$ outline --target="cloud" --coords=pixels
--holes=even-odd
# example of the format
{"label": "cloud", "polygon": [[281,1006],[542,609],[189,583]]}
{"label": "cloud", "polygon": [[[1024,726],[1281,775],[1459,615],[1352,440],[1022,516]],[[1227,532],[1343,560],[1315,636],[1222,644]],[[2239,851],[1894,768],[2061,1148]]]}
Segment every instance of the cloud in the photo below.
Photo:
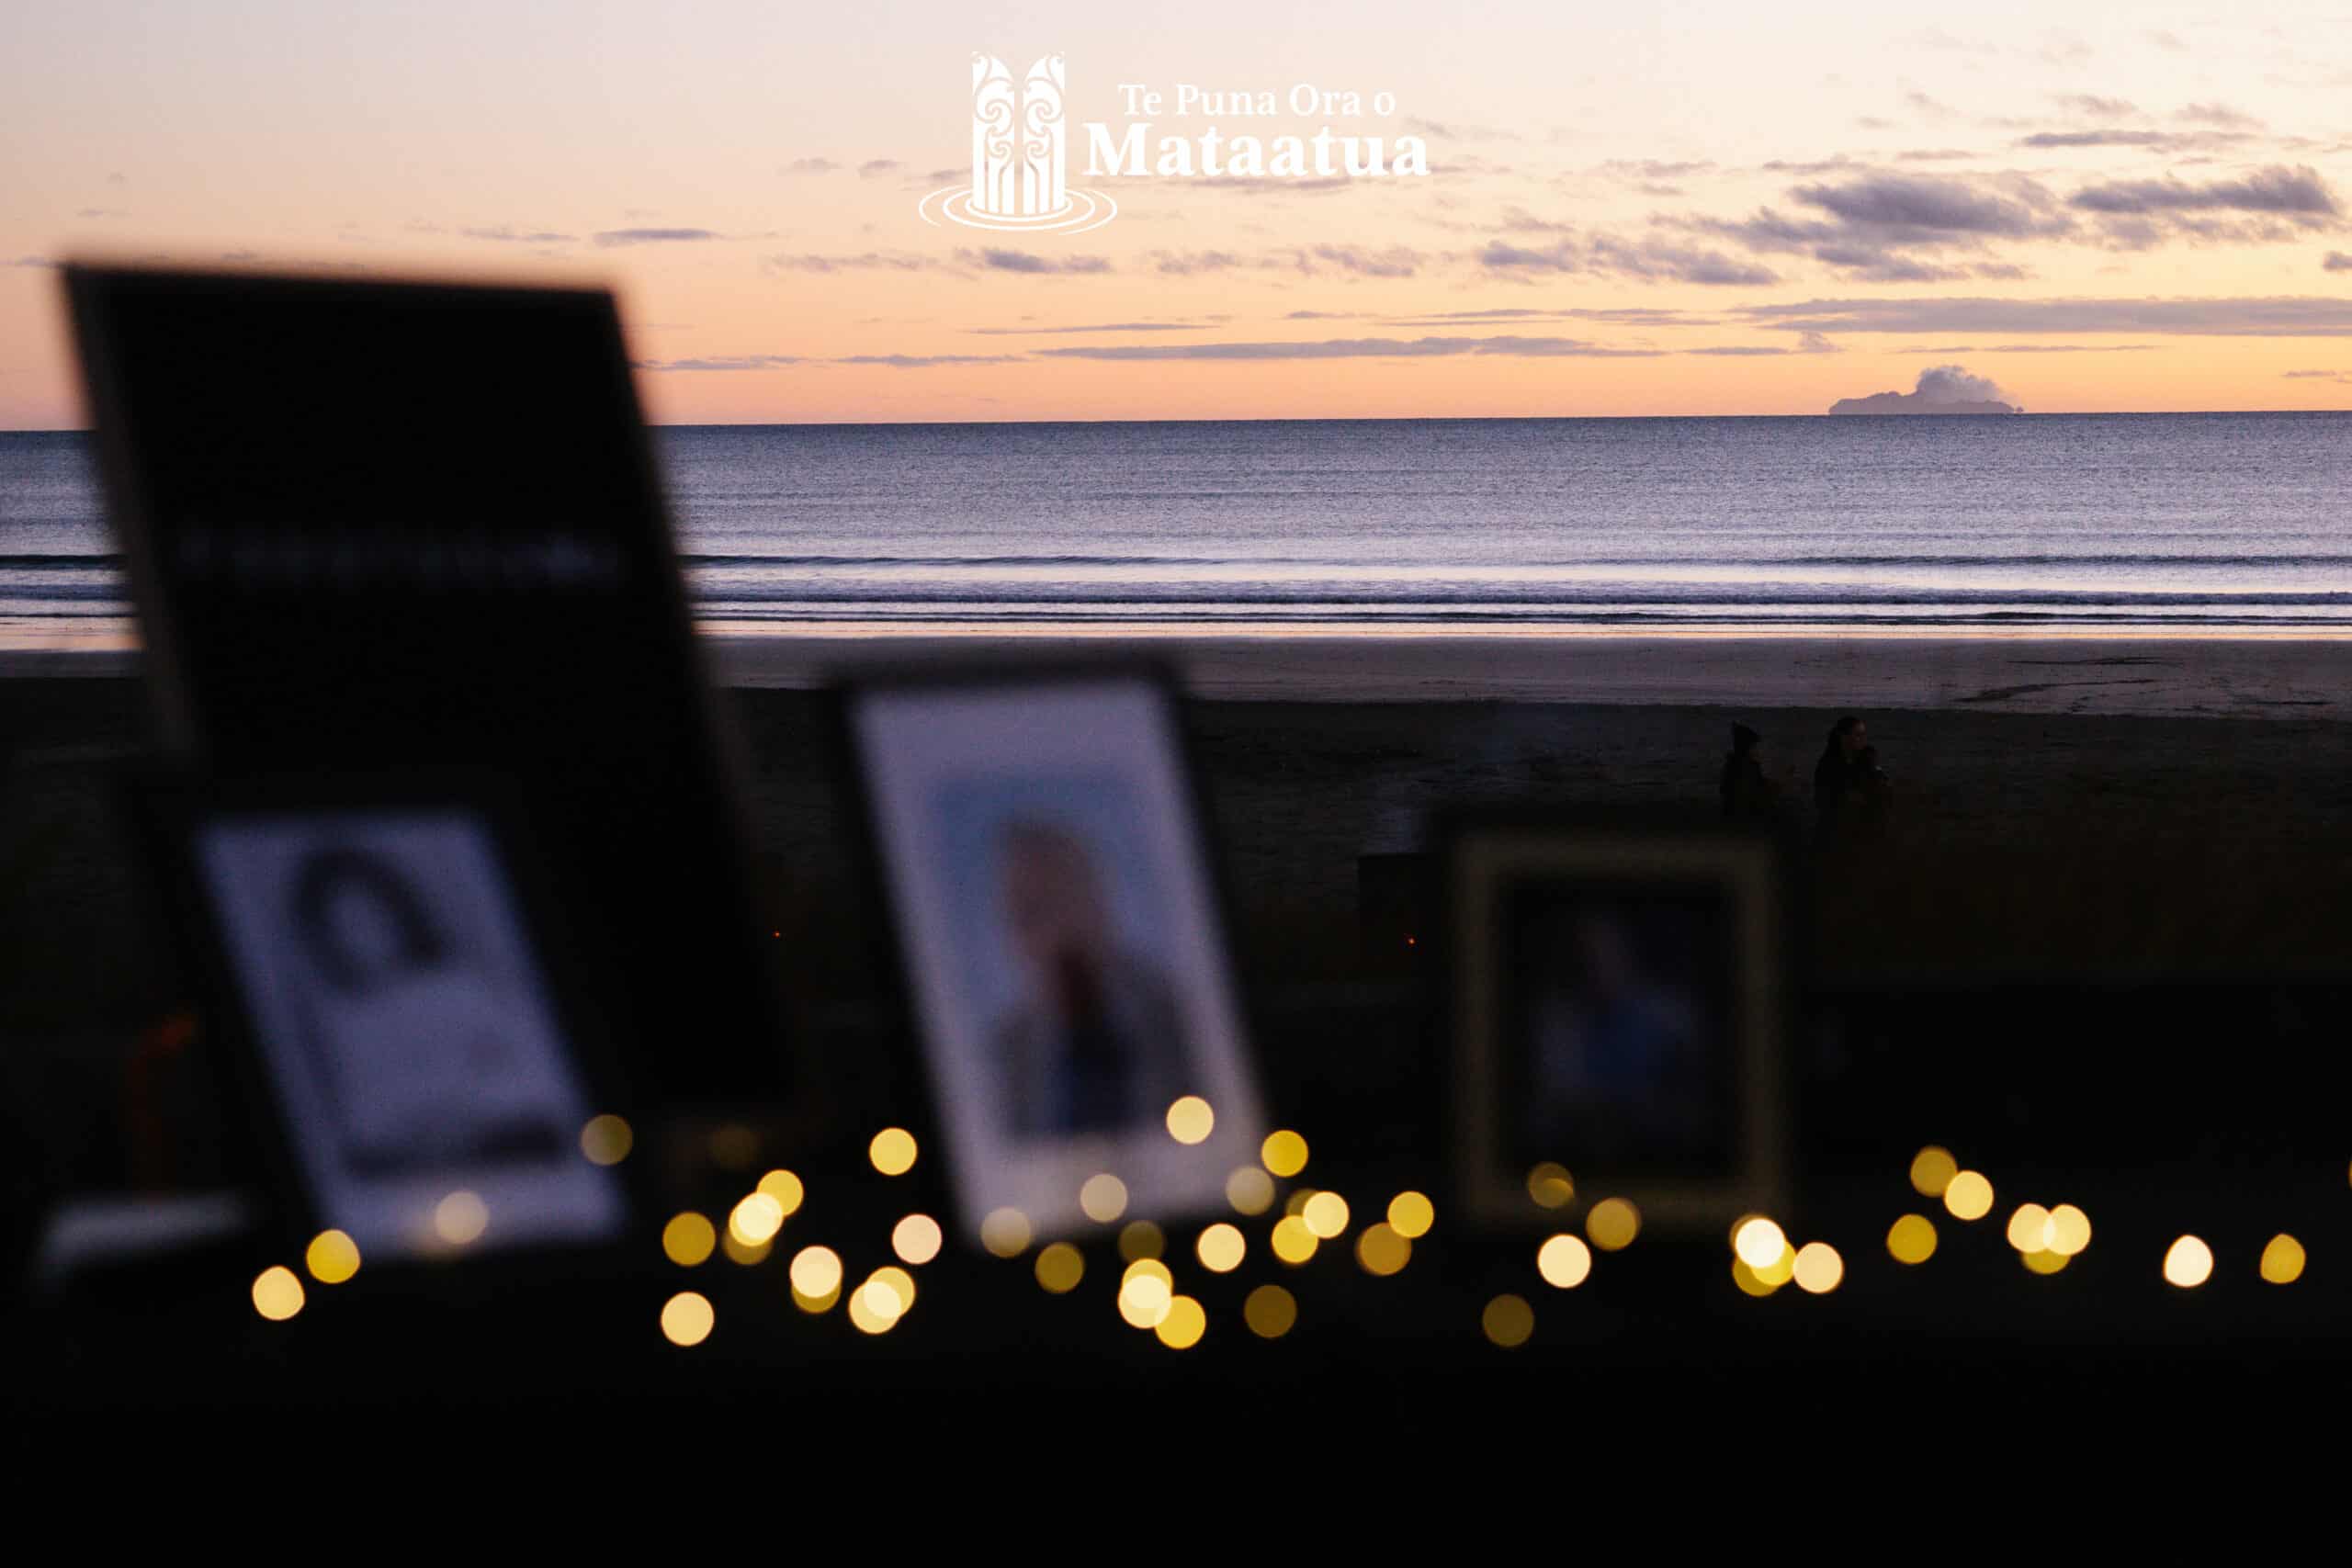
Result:
{"label": "cloud", "polygon": [[1220,251],[1204,251],[1185,253],[1161,251],[1149,254],[1158,272],[1177,276],[1189,276],[1246,267],[1252,265],[1234,253]]}
{"label": "cloud", "polygon": [[[1765,286],[1779,280],[1770,268],[1712,250],[1698,249],[1657,237],[1631,241],[1602,234],[1579,239],[1571,232],[1544,246],[1529,246],[1491,240],[1476,254],[1479,265],[1491,272],[1521,277],[1544,273],[1619,276],[1648,281],[1676,281],[1706,286]],[[1566,226],[1535,224],[1545,231]]]}
{"label": "cloud", "polygon": [[1453,141],[1517,141],[1522,140],[1517,132],[1469,122],[1442,122],[1421,118],[1408,116],[1401,122],[1406,132]]}
{"label": "cloud", "polygon": [[[1972,259],[1987,250],[1991,242],[2064,236],[2075,223],[2047,189],[2022,175],[1965,176],[1871,172],[1843,182],[1802,184],[1789,192],[1792,200],[1826,216],[1787,213],[1767,206],[1738,220],[1695,217],[1667,220],[1679,227],[1730,240],[1752,253],[1801,254],[1860,279],[1893,282],[1931,282],[1974,276],[2018,276],[2023,271],[2013,265]],[[1942,259],[1952,252],[1972,258],[1956,263]]]}
{"label": "cloud", "polygon": [[2331,251],[2326,255],[2322,264],[2323,270],[2330,273],[2344,272],[2352,272],[2352,254]]}
{"label": "cloud", "polygon": [[2158,48],[2175,51],[2186,51],[2191,47],[2176,33],[2165,29],[2152,29],[2145,34],[2149,40]]}
{"label": "cloud", "polygon": [[1927,149],[1904,151],[1895,155],[1898,162],[1918,163],[1965,160],[1980,156],[1975,152],[1960,149]]}
{"label": "cloud", "polygon": [[2175,113],[2173,117],[2178,122],[2208,125],[2228,130],[2261,130],[2266,122],[2256,117],[2220,103],[2191,103]]}
{"label": "cloud", "polygon": [[1370,251],[1353,246],[1322,244],[1300,253],[1299,269],[1311,273],[1319,270],[1316,263],[1359,276],[1385,278],[1413,277],[1427,257],[1405,246],[1392,246],[1383,251]]}
{"label": "cloud", "polygon": [[2054,95],[2054,101],[2070,110],[2097,118],[2114,118],[2130,117],[2139,113],[2137,106],[2128,100],[2083,93]]}
{"label": "cloud", "polygon": [[1015,362],[1023,356],[1012,355],[912,355],[893,354],[842,356],[830,360],[831,364],[854,366],[878,366],[901,369],[932,368],[944,366],[989,365]]}
{"label": "cloud", "polygon": [[787,175],[814,175],[834,172],[844,166],[828,158],[811,156],[796,159],[783,167],[782,172]]}
{"label": "cloud", "polygon": [[2178,299],[2001,299],[1949,297],[1917,299],[1829,299],[1739,308],[1736,313],[1748,321],[1781,330],[1844,333],[2104,333],[2181,336],[2352,337],[2352,299],[2316,297]]}
{"label": "cloud", "polygon": [[1129,344],[1050,348],[1036,351],[1038,356],[1121,361],[1195,360],[1314,360],[1352,358],[1412,358],[1467,355],[1521,357],[1658,357],[1667,350],[1611,348],[1575,339],[1553,337],[1490,336],[1485,337],[1359,338],[1283,343],[1261,342],[1187,344]]}
{"label": "cloud", "polygon": [[2282,373],[2282,379],[2315,379],[2352,385],[2352,373],[2334,370],[2306,369]]}
{"label": "cloud", "polygon": [[1916,111],[1939,118],[1953,118],[1959,114],[1958,110],[1917,90],[1909,90],[1905,95],[1905,103]]}
{"label": "cloud", "polygon": [[1252,195],[1273,194],[1327,195],[1348,189],[1362,183],[1344,175],[1306,178],[1263,176],[1243,176],[1225,175],[1194,178],[1186,182],[1187,186],[1226,189]]}
{"label": "cloud", "polygon": [[956,254],[958,260],[985,269],[1031,275],[1099,275],[1114,270],[1111,262],[1105,257],[1091,255],[1051,257],[1009,248],[989,247],[978,251],[959,250]]}
{"label": "cloud", "polygon": [[957,272],[961,270],[933,257],[914,254],[873,251],[855,254],[831,255],[810,253],[775,255],[763,259],[763,265],[768,269],[824,274],[844,271]]}
{"label": "cloud", "polygon": [[632,361],[633,368],[653,372],[721,372],[756,370],[799,365],[809,362],[801,356],[761,354],[755,355],[698,356],[679,359]]}
{"label": "cloud", "polygon": [[870,179],[884,176],[900,169],[902,165],[897,159],[878,158],[866,161],[859,164],[856,172],[860,178]]}
{"label": "cloud", "polygon": [[2103,130],[2036,132],[2019,139],[2016,144],[2023,149],[2044,150],[2120,147],[2168,152],[2210,152],[2251,140],[2244,134],[2210,131],[2189,133],[2107,129]]}
{"label": "cloud", "polygon": [[2219,210],[2267,213],[2296,219],[2338,219],[2343,212],[2333,190],[2313,167],[2273,165],[2244,178],[2193,185],[2171,175],[2160,180],[2116,181],[2086,186],[2072,197],[2070,205],[2084,210],[2114,215],[2144,215],[2162,212]]}
{"label": "cloud", "polygon": [[969,329],[971,335],[1037,335],[1079,334],[1114,332],[1193,332],[1206,330],[1210,323],[1180,321],[1123,321],[1080,325],[1037,327],[988,327]]}
{"label": "cloud", "polygon": [[461,237],[477,240],[502,243],[561,243],[576,242],[577,236],[570,233],[544,231],[519,230],[508,225],[460,228],[454,231]]}
{"label": "cloud", "polygon": [[1941,404],[1980,401],[2008,401],[2002,389],[1991,379],[1973,374],[1957,365],[1940,365],[1921,371],[1912,396],[1924,402]]}
{"label": "cloud", "polygon": [[652,243],[692,243],[718,240],[724,237],[712,231],[691,228],[630,228],[598,231],[592,236],[594,243],[600,247],[616,247]]}
{"label": "cloud", "polygon": [[108,220],[127,217],[128,213],[121,209],[96,208],[86,208],[78,210],[75,214],[77,218],[86,220]]}
{"label": "cloud", "polygon": [[1937,347],[1907,347],[1893,351],[1905,355],[1949,355],[1965,354],[2062,354],[2083,353],[2154,352],[2158,346],[2154,344],[2013,344],[1994,345],[1951,345]]}

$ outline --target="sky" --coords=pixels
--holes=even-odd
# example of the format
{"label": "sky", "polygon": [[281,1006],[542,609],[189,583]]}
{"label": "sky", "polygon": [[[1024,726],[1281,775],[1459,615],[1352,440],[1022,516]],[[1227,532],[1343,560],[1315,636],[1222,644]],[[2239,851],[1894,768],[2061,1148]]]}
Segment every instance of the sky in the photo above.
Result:
{"label": "sky", "polygon": [[[1902,5],[1666,3],[1016,5],[668,4],[87,0],[6,8],[0,33],[0,429],[84,423],[54,262],[72,256],[609,283],[621,294],[647,412],[662,423],[1817,413],[1840,398],[1984,380],[2033,412],[2352,408],[2352,3]],[[1116,202],[1116,218],[1087,231],[1001,232],[924,219],[971,183],[970,59],[1064,58],[1073,186]],[[1087,175],[1082,126],[1148,119],[1148,139],[1220,135],[1419,138],[1428,175],[1295,179]],[[1272,115],[1172,111],[1183,85],[1275,104]],[[1160,113],[1133,116],[1125,84],[1161,94]]]}

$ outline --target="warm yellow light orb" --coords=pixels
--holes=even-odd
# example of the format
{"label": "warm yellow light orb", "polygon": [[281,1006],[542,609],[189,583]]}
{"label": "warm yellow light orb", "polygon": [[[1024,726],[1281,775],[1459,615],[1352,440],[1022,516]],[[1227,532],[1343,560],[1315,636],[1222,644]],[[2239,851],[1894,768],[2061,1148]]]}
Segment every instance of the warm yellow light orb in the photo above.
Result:
{"label": "warm yellow light orb", "polygon": [[918,1159],[918,1145],[912,1134],[903,1128],[890,1127],[878,1132],[869,1143],[869,1159],[875,1169],[886,1176],[895,1177],[902,1175],[912,1168]]}
{"label": "warm yellow light orb", "polygon": [[1154,1332],[1162,1344],[1176,1349],[1186,1349],[1198,1343],[1206,1329],[1206,1314],[1201,1303],[1193,1297],[1180,1295],[1172,1299],[1166,1314],[1155,1326]]}
{"label": "warm yellow light orb", "polygon": [[1296,1177],[1305,1168],[1308,1158],[1308,1146],[1305,1138],[1295,1131],[1280,1130],[1269,1135],[1261,1145],[1261,1158],[1264,1168],[1275,1177],[1286,1179]]}
{"label": "warm yellow light orb", "polygon": [[1367,1226],[1359,1235],[1356,1246],[1357,1261],[1366,1272],[1380,1277],[1388,1277],[1401,1271],[1409,1262],[1413,1244],[1385,1223]]}
{"label": "warm yellow light orb", "polygon": [[784,1224],[784,1210],[775,1199],[763,1192],[754,1191],[740,1201],[729,1213],[728,1226],[730,1237],[744,1247],[760,1247],[772,1241]]}
{"label": "warm yellow light orb", "polygon": [[1286,1216],[1274,1224],[1271,1240],[1272,1250],[1283,1262],[1295,1265],[1301,1264],[1312,1258],[1318,1246],[1318,1239],[1299,1216]]}
{"label": "warm yellow light orb", "polygon": [[2050,1212],[2049,1241],[2046,1250],[2069,1258],[2083,1252],[2090,1243],[2092,1233],[2090,1222],[2083,1211],[2073,1204],[2060,1204]]}
{"label": "warm yellow light orb", "polygon": [[1118,1298],[1118,1308],[1121,1317],[1135,1328],[1155,1329],[1169,1314],[1175,1296],[1167,1279],[1152,1274],[1131,1274],[1122,1284]]}
{"label": "warm yellow light orb", "polygon": [[460,1247],[469,1245],[484,1235],[491,1218],[482,1200],[470,1190],[460,1190],[448,1194],[435,1206],[433,1222],[436,1235],[447,1244]]}
{"label": "warm yellow light orb", "polygon": [[1481,1317],[1482,1331],[1490,1342],[1503,1348],[1514,1348],[1523,1344],[1531,1337],[1534,1325],[1533,1310],[1525,1300],[1518,1295],[1506,1293],[1495,1297],[1487,1303]]}
{"label": "warm yellow light orb", "polygon": [[696,1292],[683,1292],[671,1296],[662,1310],[660,1320],[662,1335],[673,1344],[685,1348],[698,1345],[707,1338],[715,1324],[715,1311],[707,1299]]}
{"label": "warm yellow light orb", "polygon": [[1329,1191],[1318,1191],[1313,1195],[1304,1206],[1299,1216],[1310,1231],[1320,1240],[1335,1239],[1346,1231],[1350,1218],[1349,1205],[1340,1194]]}
{"label": "warm yellow light orb", "polygon": [[764,1261],[773,1250],[773,1243],[765,1241],[752,1245],[744,1244],[731,1229],[721,1233],[720,1244],[723,1253],[730,1261],[741,1266],[752,1266]]}
{"label": "warm yellow light orb", "polygon": [[1204,1267],[1215,1273],[1227,1273],[1238,1267],[1246,1257],[1247,1247],[1245,1235],[1238,1227],[1227,1223],[1217,1223],[1204,1229],[1196,1241],[1195,1253]]}
{"label": "warm yellow light orb", "polygon": [[802,1249],[792,1258],[788,1271],[792,1289],[799,1294],[812,1298],[825,1297],[840,1287],[842,1280],[842,1263],[838,1254],[826,1246],[812,1246]]}
{"label": "warm yellow light orb", "polygon": [[1908,1170],[1910,1183],[1920,1195],[1933,1198],[1941,1197],[1959,1170],[1956,1160],[1950,1151],[1939,1145],[1929,1145],[1918,1150]]}
{"label": "warm yellow light orb", "polygon": [[1903,1215],[1891,1227],[1886,1239],[1887,1250],[1897,1261],[1908,1265],[1922,1264],[1934,1255],[1938,1245],[1938,1236],[1933,1224],[1923,1215],[1912,1213]]}
{"label": "warm yellow light orb", "polygon": [[2180,1288],[2191,1289],[2203,1285],[2211,1276],[2214,1262],[2211,1248],[2203,1240],[2192,1235],[2184,1235],[2177,1239],[2168,1249],[2163,1261],[2163,1275],[2167,1282]]}
{"label": "warm yellow light orb", "polygon": [[1144,1258],[1157,1258],[1164,1255],[1165,1247],[1165,1235],[1160,1226],[1149,1221],[1138,1220],[1130,1223],[1122,1228],[1118,1238],[1117,1248],[1122,1258],[1130,1261]]}
{"label": "warm yellow light orb", "polygon": [[1041,1249],[1033,1269],[1038,1284],[1051,1294],[1065,1294],[1077,1287],[1084,1275],[1084,1258],[1079,1249],[1070,1244],[1056,1242]]}
{"label": "warm yellow light orb", "polygon": [[1434,1210],[1430,1200],[1417,1190],[1406,1190],[1392,1199],[1386,1210],[1387,1224],[1400,1235],[1409,1240],[1419,1239],[1428,1234],[1434,1223]]}
{"label": "warm yellow light orb", "polygon": [[1596,1204],[1586,1217],[1586,1232],[1593,1246],[1603,1251],[1616,1251],[1629,1246],[1638,1235],[1641,1224],[1639,1211],[1631,1201],[1621,1198],[1608,1198]]}
{"label": "warm yellow light orb", "polygon": [[665,1255],[671,1261],[683,1267],[695,1267],[707,1260],[718,1243],[716,1230],[708,1219],[697,1213],[684,1212],[673,1216],[663,1227],[662,1244]]}
{"label": "warm yellow light orb", "polygon": [[2020,1261],[2029,1271],[2040,1275],[2052,1275],[2062,1271],[2070,1262],[2069,1256],[2046,1248],[2020,1254]]}
{"label": "warm yellow light orb", "polygon": [[779,1168],[767,1171],[756,1184],[756,1190],[775,1201],[782,1215],[786,1219],[798,1211],[805,1200],[805,1187],[800,1178],[791,1170]]}
{"label": "warm yellow light orb", "polygon": [[2266,1281],[2276,1284],[2292,1283],[2301,1277],[2306,1266],[2307,1255],[2304,1247],[2291,1235],[2282,1233],[2276,1235],[2267,1244],[2259,1261],[2260,1277]]}
{"label": "warm yellow light orb", "polygon": [[1735,1255],[1731,1267],[1732,1276],[1737,1288],[1749,1296],[1758,1298],[1769,1297],[1780,1288],[1779,1284],[1767,1280],[1748,1266],[1745,1260]]}
{"label": "warm yellow light orb", "polygon": [[594,1164],[607,1167],[619,1164],[633,1149],[633,1130],[624,1117],[607,1113],[593,1117],[582,1128],[580,1143],[583,1155]]}
{"label": "warm yellow light orb", "polygon": [[1226,1194],[1228,1203],[1235,1211],[1247,1216],[1255,1216],[1265,1213],[1272,1207],[1274,1197],[1273,1179],[1259,1167],[1241,1167],[1232,1172],[1226,1184]]}
{"label": "warm yellow light orb", "polygon": [[2052,1243],[2056,1240],[2050,1212],[2039,1204],[2030,1202],[2020,1206],[2013,1213],[2006,1232],[2007,1242],[2019,1253],[2028,1253],[2053,1250]]}
{"label": "warm yellow light orb", "polygon": [[1995,1201],[1995,1191],[1988,1179],[1974,1170],[1962,1170],[1955,1174],[1944,1190],[1943,1199],[1947,1210],[1956,1218],[1972,1222],[1983,1217],[1991,1211]]}
{"label": "warm yellow light orb", "polygon": [[299,1277],[285,1266],[271,1266],[256,1277],[251,1288],[251,1298],[255,1310],[265,1319],[275,1322],[290,1319],[301,1311],[305,1302],[305,1292]]}
{"label": "warm yellow light orb", "polygon": [[1215,1122],[1214,1111],[1208,1101],[1199,1096],[1188,1095],[1174,1100],[1166,1113],[1166,1126],[1170,1136],[1181,1145],[1196,1145],[1205,1141],[1212,1134]]}
{"label": "warm yellow light orb", "polygon": [[1118,1219],[1125,1212],[1128,1200],[1127,1189],[1120,1179],[1109,1173],[1099,1173],[1083,1182],[1080,1193],[1080,1207],[1088,1218],[1099,1224],[1109,1224]]}
{"label": "warm yellow light orb", "polygon": [[1258,1287],[1246,1298],[1244,1305],[1245,1322],[1250,1330],[1261,1338],[1273,1339],[1282,1337],[1295,1326],[1297,1315],[1296,1303],[1292,1293],[1281,1286],[1269,1284]]}
{"label": "warm yellow light orb", "polygon": [[1531,1169],[1526,1179],[1526,1188],[1532,1201],[1540,1207],[1553,1209],[1563,1207],[1573,1200],[1575,1193],[1574,1183],[1569,1172],[1558,1163],[1546,1161],[1538,1164]]}
{"label": "warm yellow light orb", "polygon": [[1753,1269],[1762,1270],[1776,1263],[1788,1247],[1787,1237],[1780,1225],[1767,1217],[1757,1216],[1748,1219],[1739,1225],[1734,1236],[1733,1246],[1735,1253]]}
{"label": "warm yellow light orb", "polygon": [[869,1282],[850,1292],[847,1299],[847,1315],[854,1327],[866,1335],[879,1335],[888,1332],[897,1325],[898,1314],[888,1311],[895,1303],[895,1298],[886,1287],[877,1287]]}
{"label": "warm yellow light orb", "polygon": [[1572,1289],[1581,1284],[1590,1274],[1593,1255],[1584,1241],[1573,1235],[1558,1234],[1550,1237],[1540,1246],[1537,1255],[1538,1272],[1546,1283],[1559,1289]]}
{"label": "warm yellow light orb", "polygon": [[338,1228],[322,1232],[311,1241],[305,1254],[305,1265],[311,1276],[321,1283],[331,1285],[345,1282],[356,1275],[361,1265],[360,1253],[354,1239]]}
{"label": "warm yellow light orb", "polygon": [[930,1263],[940,1254],[944,1242],[943,1229],[930,1215],[917,1213],[903,1216],[893,1228],[891,1241],[894,1255],[907,1264],[919,1266]]}
{"label": "warm yellow light orb", "polygon": [[1015,1258],[1028,1248],[1033,1234],[1031,1223],[1021,1210],[1004,1206],[990,1212],[982,1221],[979,1234],[983,1247],[992,1255],[1003,1258]]}
{"label": "warm yellow light orb", "polygon": [[1824,1294],[1835,1290],[1842,1282],[1844,1269],[1843,1258],[1833,1246],[1816,1241],[1805,1245],[1794,1254],[1792,1275],[1794,1281],[1802,1291],[1811,1294]]}

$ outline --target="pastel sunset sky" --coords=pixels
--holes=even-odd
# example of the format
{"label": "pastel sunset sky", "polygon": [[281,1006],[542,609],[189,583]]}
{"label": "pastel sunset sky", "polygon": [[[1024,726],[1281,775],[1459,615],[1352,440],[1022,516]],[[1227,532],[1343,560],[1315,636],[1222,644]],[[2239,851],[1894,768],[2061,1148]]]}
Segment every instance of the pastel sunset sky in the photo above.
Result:
{"label": "pastel sunset sky", "polygon": [[[1819,412],[1838,397],[1910,388],[1927,367],[1960,364],[2036,412],[2352,407],[2352,3],[2130,4],[1985,0],[1932,9],[1892,4],[651,4],[84,0],[6,7],[0,48],[0,428],[77,425],[82,417],[52,262],[72,255],[610,281],[622,292],[649,412],[664,422]],[[1296,84],[1363,96],[1363,114],[1213,118],[1223,135],[1421,136],[1433,171],[1425,178],[1218,181],[1086,176],[1082,123],[1126,129],[1120,83],[1288,95]],[[1115,198],[1116,220],[1087,233],[1010,235],[922,220],[924,195],[969,181],[969,59],[1066,57],[1074,184]],[[1211,117],[1159,117],[1149,135],[1197,136]]]}

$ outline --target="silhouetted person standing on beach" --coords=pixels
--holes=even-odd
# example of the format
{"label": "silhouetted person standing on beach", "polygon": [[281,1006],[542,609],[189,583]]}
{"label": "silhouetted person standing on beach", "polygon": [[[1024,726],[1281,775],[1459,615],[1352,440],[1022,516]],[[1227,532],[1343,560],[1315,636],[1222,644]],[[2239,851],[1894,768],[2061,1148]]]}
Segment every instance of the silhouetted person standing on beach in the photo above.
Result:
{"label": "silhouetted person standing on beach", "polygon": [[1814,772],[1814,788],[1818,830],[1825,840],[1838,830],[1840,818],[1852,792],[1856,769],[1855,761],[1868,741],[1866,727],[1862,719],[1851,715],[1841,717],[1829,730],[1825,750]]}
{"label": "silhouetted person standing on beach", "polygon": [[1762,738],[1758,732],[1742,723],[1732,725],[1732,747],[1724,763],[1719,787],[1723,816],[1734,821],[1767,821],[1774,815],[1778,793],[1765,773],[1758,751]]}
{"label": "silhouetted person standing on beach", "polygon": [[1855,842],[1883,843],[1888,834],[1893,807],[1893,788],[1891,779],[1880,766],[1876,748],[1865,746],[1856,755],[1846,802],[1841,808],[1844,818],[1840,835]]}

